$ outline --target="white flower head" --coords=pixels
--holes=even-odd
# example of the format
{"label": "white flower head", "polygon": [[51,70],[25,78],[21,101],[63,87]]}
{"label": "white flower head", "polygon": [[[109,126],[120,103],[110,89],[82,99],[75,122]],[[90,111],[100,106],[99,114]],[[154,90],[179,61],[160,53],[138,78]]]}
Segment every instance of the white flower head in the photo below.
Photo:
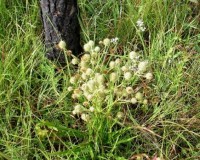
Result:
{"label": "white flower head", "polygon": [[91,101],[93,97],[91,94],[88,94],[86,97],[88,101]]}
{"label": "white flower head", "polygon": [[89,40],[88,44],[90,45],[91,49],[93,48],[95,43],[93,42],[95,41]]}
{"label": "white flower head", "polygon": [[87,68],[87,66],[81,66],[80,64],[80,71],[82,72],[86,72]]}
{"label": "white flower head", "polygon": [[71,84],[75,84],[77,82],[77,78],[74,76],[70,78],[70,82]]}
{"label": "white flower head", "polygon": [[102,45],[103,43],[103,41],[99,41],[99,44]]}
{"label": "white flower head", "polygon": [[81,97],[81,94],[79,93],[73,93],[72,95],[72,99],[77,99]]}
{"label": "white flower head", "polygon": [[77,99],[78,97],[78,95],[77,94],[73,94],[71,95],[72,99]]}
{"label": "white flower head", "polygon": [[72,88],[74,87],[70,86],[66,89],[70,92],[74,89]]}
{"label": "white flower head", "polygon": [[153,74],[149,72],[150,73],[146,73],[145,76],[145,78],[148,80],[152,80],[153,78]]}
{"label": "white flower head", "polygon": [[115,61],[110,61],[109,65],[110,69],[116,68],[115,67]]}
{"label": "white flower head", "polygon": [[85,83],[83,83],[81,87],[81,90],[85,92],[86,91],[87,93],[89,89],[87,84]]}
{"label": "white flower head", "polygon": [[94,113],[95,109],[94,107],[90,107],[89,109],[92,113],[93,111]]}
{"label": "white flower head", "polygon": [[124,78],[125,80],[129,80],[133,77],[132,76],[131,72],[125,72],[124,74]]}
{"label": "white flower head", "polygon": [[105,46],[109,46],[110,44],[110,39],[109,38],[105,38],[103,41],[103,43]]}
{"label": "white flower head", "polygon": [[90,44],[86,43],[83,47],[84,51],[86,52],[90,52],[91,50],[92,49]]}
{"label": "white flower head", "polygon": [[106,90],[102,88],[101,87],[98,91],[98,97],[102,99],[104,99],[106,95]]}
{"label": "white flower head", "polygon": [[81,114],[83,110],[82,106],[80,104],[76,104],[78,105],[74,106],[73,114]]}
{"label": "white flower head", "polygon": [[89,62],[93,65],[93,66],[97,64],[97,61],[93,59]]}
{"label": "white flower head", "polygon": [[76,115],[77,114],[75,110],[73,110],[72,113],[74,115]]}
{"label": "white flower head", "polygon": [[[92,51],[91,54],[91,56],[93,59],[97,57],[98,55],[99,54],[95,51]],[[91,59],[91,61],[92,61],[92,60]],[[96,63],[96,60],[95,61]]]}
{"label": "white flower head", "polygon": [[83,104],[83,106],[88,107],[89,106],[89,102],[88,101],[84,101]]}
{"label": "white flower head", "polygon": [[98,53],[99,51],[100,53],[100,47],[98,46],[97,45],[94,49],[94,51]]}
{"label": "white flower head", "polygon": [[136,23],[138,27],[140,27],[144,25],[144,23],[142,19],[138,19]]}
{"label": "white flower head", "polygon": [[119,88],[115,87],[114,90],[114,94],[118,95],[119,91],[120,91]]}
{"label": "white flower head", "polygon": [[88,76],[86,73],[82,73],[81,76],[82,79],[85,80],[89,77]]}
{"label": "white flower head", "polygon": [[98,84],[102,85],[105,81],[105,79],[103,75],[101,74],[99,75],[98,75],[95,77]]}
{"label": "white flower head", "polygon": [[122,119],[124,117],[124,113],[122,112],[118,112],[117,114],[117,118],[120,119]]}
{"label": "white flower head", "polygon": [[121,59],[119,58],[118,57],[115,61],[115,62],[116,65],[120,65],[121,63]]}
{"label": "white flower head", "polygon": [[143,94],[141,92],[137,92],[135,96],[136,99],[140,101],[143,99]]}
{"label": "white flower head", "polygon": [[130,69],[126,66],[122,66],[121,69],[123,72],[126,72]]}
{"label": "white flower head", "polygon": [[89,62],[90,60],[90,54],[84,54],[81,58],[82,61],[85,62]]}
{"label": "white flower head", "polygon": [[146,27],[140,27],[140,29],[139,27],[140,31],[144,32],[146,29]]}
{"label": "white flower head", "polygon": [[81,113],[81,118],[83,121],[88,122],[90,118],[88,114],[84,113],[82,115]]}
{"label": "white flower head", "polygon": [[71,62],[73,65],[77,65],[79,62],[78,58],[73,58]]}
{"label": "white flower head", "polygon": [[[88,67],[88,62],[86,62],[82,60],[80,63],[80,67],[83,69],[85,69],[86,72],[86,68]],[[85,70],[81,70],[83,71]]]}
{"label": "white flower head", "polygon": [[97,80],[99,75],[102,75],[100,73],[96,72],[94,78],[95,76],[95,80]]}
{"label": "white flower head", "polygon": [[129,54],[129,58],[132,60],[136,59],[138,56],[138,55],[135,51],[131,51]]}
{"label": "white flower head", "polygon": [[112,43],[116,44],[119,40],[119,38],[117,37],[113,38],[109,41]]}
{"label": "white flower head", "polygon": [[145,72],[147,68],[148,65],[148,61],[141,61],[143,62],[139,62],[138,67],[138,71],[141,72]]}
{"label": "white flower head", "polygon": [[127,94],[132,94],[134,92],[132,87],[128,86],[130,87],[126,87],[126,90]]}
{"label": "white flower head", "polygon": [[144,99],[143,102],[144,105],[147,105],[148,104],[148,100],[146,99]]}
{"label": "white flower head", "polygon": [[91,76],[89,75],[93,74],[93,70],[91,68],[87,68],[86,73],[86,75]]}
{"label": "white flower head", "polygon": [[136,104],[137,103],[137,99],[135,98],[131,98],[131,102],[132,104]]}
{"label": "white flower head", "polygon": [[58,47],[62,50],[65,50],[66,48],[66,42],[62,40],[58,43]]}
{"label": "white flower head", "polygon": [[145,28],[144,23],[142,19],[138,19],[136,23],[140,31],[144,32],[146,30],[146,26]]}
{"label": "white flower head", "polygon": [[101,84],[99,86],[99,90],[105,92],[106,92],[106,88],[105,85]]}
{"label": "white flower head", "polygon": [[94,91],[95,89],[96,84],[95,80],[92,79],[88,81],[87,84],[90,90],[90,91]]}
{"label": "white flower head", "polygon": [[75,88],[77,89],[74,89],[74,94],[81,94],[82,92],[79,88]]}
{"label": "white flower head", "polygon": [[117,73],[113,72],[110,74],[110,81],[112,82],[116,82],[117,80]]}

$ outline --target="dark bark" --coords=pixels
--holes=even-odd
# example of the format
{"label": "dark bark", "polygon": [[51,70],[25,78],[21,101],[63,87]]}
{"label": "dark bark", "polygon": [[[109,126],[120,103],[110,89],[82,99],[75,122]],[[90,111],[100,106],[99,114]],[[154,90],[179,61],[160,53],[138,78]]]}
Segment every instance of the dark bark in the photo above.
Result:
{"label": "dark bark", "polygon": [[82,49],[80,45],[80,27],[78,19],[78,11],[77,0],[40,0],[41,13],[44,29],[45,40],[45,44],[47,49],[47,54],[46,52],[47,57],[51,60],[57,60],[61,63],[65,63],[65,57],[62,51],[56,46],[59,42],[60,40],[64,40],[66,42],[68,51],[69,50],[71,50],[74,55],[77,55],[81,53]]}

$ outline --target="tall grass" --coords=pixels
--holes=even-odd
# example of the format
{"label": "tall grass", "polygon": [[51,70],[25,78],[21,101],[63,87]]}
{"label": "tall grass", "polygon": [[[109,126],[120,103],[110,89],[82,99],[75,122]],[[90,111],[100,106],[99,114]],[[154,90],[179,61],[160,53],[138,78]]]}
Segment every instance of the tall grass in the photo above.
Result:
{"label": "tall grass", "polygon": [[[42,27],[40,19],[38,0],[22,1],[0,0],[0,48],[1,52],[0,61],[0,159],[81,159],[114,159],[118,160],[133,159],[165,159],[200,159],[200,100],[199,96],[200,80],[200,63],[199,58],[200,48],[199,15],[198,4],[190,1],[173,1],[149,0],[99,1],[79,0],[80,14],[80,21],[82,29],[82,45],[91,40],[99,41],[107,37],[111,38],[119,37],[119,43],[104,53],[110,55],[109,60],[120,58],[124,63],[128,58],[129,51],[135,50],[143,59],[148,59],[150,66],[149,70],[153,73],[153,79],[149,84],[142,78],[136,83],[129,81],[135,87],[141,89],[148,101],[147,105],[140,104],[132,105],[128,103],[118,103],[114,108],[112,93],[107,101],[93,102],[100,111],[92,113],[89,121],[85,122],[79,116],[71,114],[77,102],[71,98],[71,93],[68,89],[70,85],[70,78],[78,71],[70,65],[71,71],[66,67],[62,68],[44,58],[45,51],[42,38]],[[138,32],[137,19],[142,19],[146,28],[144,32]],[[108,69],[108,61],[98,69],[101,73]],[[118,112],[123,113],[122,118],[117,117]],[[112,84],[107,88],[112,90]],[[103,60],[101,55],[99,60]]]}

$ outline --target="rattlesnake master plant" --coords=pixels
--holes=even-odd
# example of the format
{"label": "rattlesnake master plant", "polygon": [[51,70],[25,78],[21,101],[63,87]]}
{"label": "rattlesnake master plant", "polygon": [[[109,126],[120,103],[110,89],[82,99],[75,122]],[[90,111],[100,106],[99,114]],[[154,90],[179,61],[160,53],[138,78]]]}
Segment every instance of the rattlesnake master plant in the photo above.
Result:
{"label": "rattlesnake master plant", "polygon": [[[73,56],[70,67],[77,66],[78,64],[78,67],[72,75],[69,81],[70,85],[68,89],[74,102],[74,106],[72,112],[73,115],[80,115],[81,119],[85,121],[90,121],[90,115],[96,112],[102,112],[108,105],[114,107],[120,104],[125,104],[129,105],[134,104],[147,105],[148,103],[147,97],[144,96],[142,88],[137,87],[144,81],[151,81],[153,78],[153,74],[150,72],[148,70],[150,66],[147,60],[143,60],[141,55],[139,55],[136,51],[132,51],[121,56],[116,53],[114,54],[109,51],[113,48],[117,49],[117,42],[113,43],[109,38],[105,38],[104,40],[99,42],[99,45],[95,45],[95,42],[91,40],[84,45],[84,53],[80,58]],[[116,117],[122,117],[122,112],[119,112]]]}

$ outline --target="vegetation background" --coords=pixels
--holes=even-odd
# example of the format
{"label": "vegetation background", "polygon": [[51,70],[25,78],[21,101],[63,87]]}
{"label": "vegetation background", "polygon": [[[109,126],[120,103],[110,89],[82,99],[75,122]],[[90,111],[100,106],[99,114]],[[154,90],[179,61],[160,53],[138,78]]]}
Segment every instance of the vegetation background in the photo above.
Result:
{"label": "vegetation background", "polygon": [[[166,159],[173,160],[177,159],[194,160],[200,159],[200,73],[200,61],[199,57],[200,49],[200,20],[199,3],[195,0],[111,0],[107,1],[97,0],[93,1],[85,0],[79,0],[82,32],[82,45],[90,39],[97,41],[107,38],[119,37],[118,54],[124,56],[137,46],[137,50],[142,51],[142,55],[151,62],[154,78],[152,83],[146,89],[145,93],[148,97],[149,103],[147,107],[138,106],[134,108],[130,106],[121,106],[125,115],[124,120],[115,119],[114,112],[101,112],[92,117],[92,121],[87,123],[75,118],[71,114],[74,105],[67,88],[69,84],[68,70],[60,68],[59,72],[55,72],[56,65],[48,61],[44,56],[45,51],[43,44],[41,19],[39,13],[38,0],[0,0],[0,7],[0,159],[12,160],[39,159],[109,159],[113,160],[138,159]],[[136,21],[142,19],[147,29],[143,32],[137,32]],[[38,136],[36,131],[39,126],[41,132]]]}

